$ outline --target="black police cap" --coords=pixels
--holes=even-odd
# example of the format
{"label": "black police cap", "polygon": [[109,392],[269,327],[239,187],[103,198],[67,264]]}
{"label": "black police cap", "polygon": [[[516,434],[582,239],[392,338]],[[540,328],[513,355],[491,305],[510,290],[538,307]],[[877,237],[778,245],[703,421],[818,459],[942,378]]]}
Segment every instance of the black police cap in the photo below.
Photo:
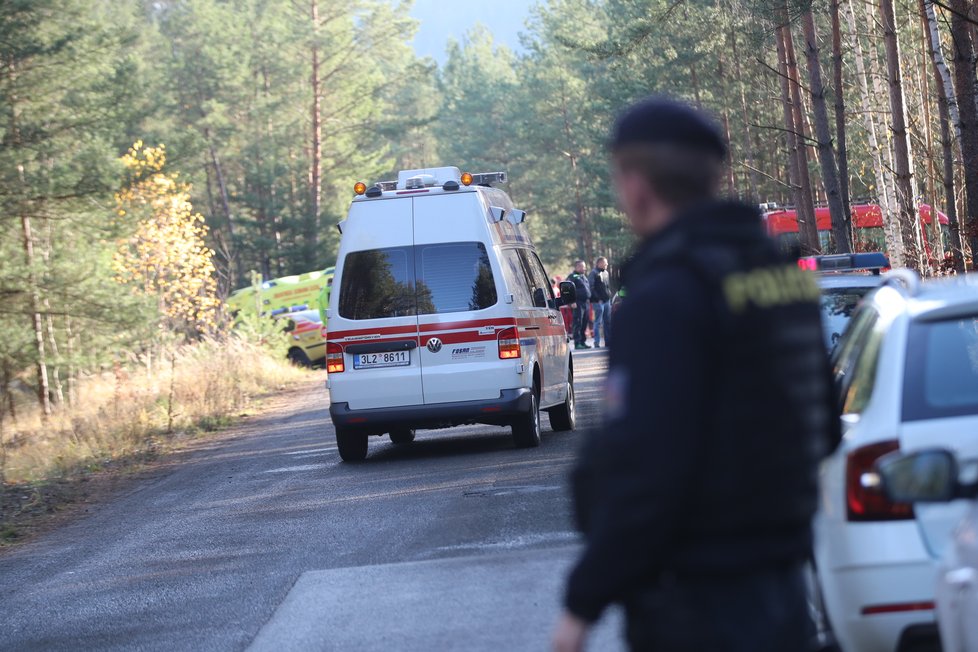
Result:
{"label": "black police cap", "polygon": [[661,97],[650,97],[631,106],[619,116],[615,124],[608,148],[613,152],[629,145],[658,144],[668,144],[702,151],[713,154],[722,160],[727,156],[727,146],[718,126],[706,115],[681,102]]}

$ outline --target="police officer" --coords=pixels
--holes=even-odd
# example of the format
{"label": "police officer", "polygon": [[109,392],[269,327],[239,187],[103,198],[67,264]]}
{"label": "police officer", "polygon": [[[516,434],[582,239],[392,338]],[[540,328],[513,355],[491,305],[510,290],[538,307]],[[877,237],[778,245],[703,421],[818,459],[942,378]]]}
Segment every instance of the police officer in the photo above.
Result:
{"label": "police officer", "polygon": [[556,651],[581,651],[589,627],[612,602],[624,605],[627,637],[631,649],[664,652],[798,652],[808,649],[810,628],[802,570],[811,548],[811,522],[816,506],[816,465],[840,439],[830,388],[830,374],[820,334],[818,291],[812,278],[782,257],[763,231],[758,211],[744,204],[714,200],[727,148],[713,121],[681,103],[653,97],[630,108],[617,120],[610,145],[614,180],[622,208],[641,243],[623,275],[629,294],[615,316],[607,385],[606,425],[587,439],[573,476],[578,523],[585,533],[586,548],[569,576],[564,611],[553,638]]}

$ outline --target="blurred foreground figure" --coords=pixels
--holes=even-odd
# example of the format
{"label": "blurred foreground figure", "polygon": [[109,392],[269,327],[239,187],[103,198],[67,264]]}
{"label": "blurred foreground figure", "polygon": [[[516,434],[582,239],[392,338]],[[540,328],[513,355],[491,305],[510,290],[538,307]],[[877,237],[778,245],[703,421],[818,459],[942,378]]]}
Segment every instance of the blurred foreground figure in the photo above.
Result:
{"label": "blurred foreground figure", "polygon": [[630,108],[617,121],[611,142],[613,173],[621,207],[641,242],[622,279],[629,293],[613,320],[605,426],[588,437],[573,477],[578,524],[586,536],[587,547],[569,577],[564,612],[554,636],[558,652],[582,650],[588,628],[612,602],[625,606],[627,641],[633,650],[708,652],[804,652],[813,634],[807,610],[803,568],[811,548],[811,520],[816,508],[817,463],[839,440],[839,424],[831,398],[829,369],[821,334],[817,287],[811,277],[781,255],[765,234],[756,208],[714,199],[727,149],[712,120],[681,103],[651,98]]}

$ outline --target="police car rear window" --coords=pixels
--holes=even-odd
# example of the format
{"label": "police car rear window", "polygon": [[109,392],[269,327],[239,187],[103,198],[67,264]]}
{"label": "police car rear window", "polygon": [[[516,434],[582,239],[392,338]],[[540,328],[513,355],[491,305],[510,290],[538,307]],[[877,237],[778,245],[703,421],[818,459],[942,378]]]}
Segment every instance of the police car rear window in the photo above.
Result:
{"label": "police car rear window", "polygon": [[903,400],[903,421],[978,415],[978,314],[964,318],[930,322],[916,322],[910,326]]}
{"label": "police car rear window", "polygon": [[459,242],[399,247],[353,252],[347,255],[340,289],[339,312],[343,318],[358,320],[481,310],[497,303],[496,289],[488,255],[483,244],[476,242]]}

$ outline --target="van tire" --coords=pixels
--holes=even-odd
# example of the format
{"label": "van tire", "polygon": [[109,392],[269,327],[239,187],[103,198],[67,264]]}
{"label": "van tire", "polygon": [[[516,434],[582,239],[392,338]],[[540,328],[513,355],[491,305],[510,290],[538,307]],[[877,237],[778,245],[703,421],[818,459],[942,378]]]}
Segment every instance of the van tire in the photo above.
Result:
{"label": "van tire", "polygon": [[534,390],[531,394],[530,408],[528,412],[518,417],[512,424],[512,433],[515,444],[518,448],[530,448],[539,446],[540,442],[541,419],[539,405],[536,391]]}
{"label": "van tire", "polygon": [[576,404],[574,390],[573,375],[568,377],[567,386],[567,394],[565,402],[549,410],[549,417],[552,430],[556,432],[571,431],[575,429],[576,425]]}
{"label": "van tire", "polygon": [[311,367],[311,362],[306,353],[301,348],[293,347],[288,351],[287,358],[293,365],[303,367]]}
{"label": "van tire", "polygon": [[390,430],[389,436],[392,443],[398,445],[411,444],[415,439],[415,430],[411,429],[401,429]]}
{"label": "van tire", "polygon": [[336,439],[340,458],[345,462],[353,462],[362,461],[367,457],[368,443],[368,435],[364,433],[337,428],[336,431]]}

